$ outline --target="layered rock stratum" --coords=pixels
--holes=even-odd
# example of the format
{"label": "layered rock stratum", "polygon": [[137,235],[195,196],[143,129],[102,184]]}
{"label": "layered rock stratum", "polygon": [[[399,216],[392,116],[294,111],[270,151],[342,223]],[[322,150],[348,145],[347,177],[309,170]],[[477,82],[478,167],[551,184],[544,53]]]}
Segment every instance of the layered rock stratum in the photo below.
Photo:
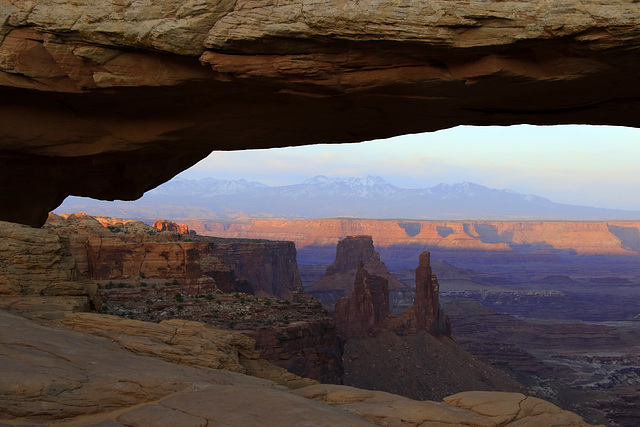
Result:
{"label": "layered rock stratum", "polygon": [[629,255],[636,256],[640,254],[640,223],[636,221],[443,221],[348,219],[312,219],[308,220],[254,220],[242,223],[225,224],[213,222],[195,225],[194,229],[203,234],[222,237],[247,238],[263,238],[294,241],[299,250],[306,247],[335,245],[340,239],[350,235],[372,235],[376,247],[405,246],[418,245],[446,250],[458,250],[484,251],[496,253],[513,253],[523,248],[529,250],[565,252],[580,255]]}
{"label": "layered rock stratum", "polygon": [[39,229],[0,221],[0,306],[35,315],[47,316],[57,316],[59,313],[96,310],[100,310],[100,301],[97,295],[97,286],[85,276],[79,274],[76,261],[72,253],[69,239],[47,230]]}
{"label": "layered rock stratum", "polygon": [[461,124],[546,124],[581,123],[638,126],[640,87],[637,66],[639,61],[640,5],[633,0],[537,1],[482,2],[437,0],[427,4],[408,1],[359,2],[298,0],[288,2],[160,1],[152,4],[142,1],[9,0],[0,4],[0,74],[1,160],[0,219],[37,225],[69,194],[106,199],[134,199],[217,149],[263,148],[326,142],[352,142],[445,128]]}
{"label": "layered rock stratum", "polygon": [[69,247],[75,258],[77,270],[85,276],[98,282],[164,283],[176,280],[191,287],[188,293],[206,294],[216,289],[225,292],[239,290],[260,296],[273,296],[290,299],[302,289],[297,267],[295,246],[290,242],[217,239],[197,236],[176,231],[163,232],[138,221],[122,220],[104,217],[94,217],[77,213],[63,217],[51,214],[45,228],[69,242]]}

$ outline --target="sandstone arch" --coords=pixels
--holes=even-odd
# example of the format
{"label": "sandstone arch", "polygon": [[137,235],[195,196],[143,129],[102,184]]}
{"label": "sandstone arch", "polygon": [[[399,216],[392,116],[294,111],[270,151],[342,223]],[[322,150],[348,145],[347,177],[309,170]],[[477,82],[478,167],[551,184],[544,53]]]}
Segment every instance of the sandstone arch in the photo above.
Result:
{"label": "sandstone arch", "polygon": [[561,124],[572,123],[640,126],[640,3],[634,0],[535,1],[400,1],[290,0],[286,2],[213,0],[203,1],[118,1],[12,0],[0,4],[0,219],[38,226],[68,194],[105,199],[134,199],[214,151],[331,142],[351,142],[415,132],[431,131],[461,124]]}

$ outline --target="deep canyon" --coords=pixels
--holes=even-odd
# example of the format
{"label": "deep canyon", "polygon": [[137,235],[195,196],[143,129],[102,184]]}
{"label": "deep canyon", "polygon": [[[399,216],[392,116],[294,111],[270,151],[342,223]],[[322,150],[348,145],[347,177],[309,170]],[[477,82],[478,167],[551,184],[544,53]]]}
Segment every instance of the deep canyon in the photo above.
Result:
{"label": "deep canyon", "polygon": [[254,220],[243,223],[191,223],[201,232],[217,235],[290,239],[296,242],[301,275],[307,291],[330,307],[352,290],[341,288],[322,276],[329,273],[336,244],[352,234],[371,234],[378,254],[377,262],[383,262],[386,272],[377,273],[405,284],[390,286],[389,297],[392,311],[398,314],[411,305],[414,297],[412,260],[424,249],[431,252],[433,270],[437,273],[446,313],[452,316],[452,337],[472,354],[510,373],[545,397],[604,423],[632,426],[637,422],[633,402],[637,397],[638,316],[640,312],[640,254],[638,250],[639,222],[506,221],[421,221],[399,220],[323,219],[319,220]]}

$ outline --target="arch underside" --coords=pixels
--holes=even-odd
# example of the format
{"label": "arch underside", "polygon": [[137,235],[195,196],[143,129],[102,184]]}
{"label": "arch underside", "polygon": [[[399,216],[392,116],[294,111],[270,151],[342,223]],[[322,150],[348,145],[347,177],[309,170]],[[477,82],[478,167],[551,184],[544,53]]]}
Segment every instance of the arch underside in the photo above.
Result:
{"label": "arch underside", "polygon": [[[218,14],[201,15],[198,21],[164,19],[169,29],[162,33],[156,23],[150,38],[131,38],[126,23],[110,34],[79,19],[70,28],[63,28],[66,21],[19,15],[19,5],[10,10],[0,33],[0,219],[37,226],[68,194],[108,200],[133,200],[208,155],[212,150],[236,150],[313,144],[355,142],[447,128],[458,125],[567,124],[614,125],[640,127],[640,3],[612,2],[606,12],[594,13],[595,4],[581,2],[589,13],[543,14],[535,2],[516,3],[533,9],[507,13],[513,2],[492,3],[494,12],[462,11],[471,4],[459,2],[436,2],[459,8],[431,24],[426,17],[392,22],[397,10],[356,11],[332,9],[309,1],[301,1],[306,27],[294,26],[296,12],[275,9],[257,25],[253,14],[260,9],[235,10],[233,5],[214,1]],[[369,31],[361,34],[339,19],[346,17]]]}

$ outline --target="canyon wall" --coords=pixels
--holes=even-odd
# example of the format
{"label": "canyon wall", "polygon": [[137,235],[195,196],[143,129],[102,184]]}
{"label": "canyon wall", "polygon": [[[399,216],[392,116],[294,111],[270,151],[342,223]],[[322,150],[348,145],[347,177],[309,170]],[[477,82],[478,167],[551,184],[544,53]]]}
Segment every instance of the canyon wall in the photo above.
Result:
{"label": "canyon wall", "polygon": [[68,239],[80,273],[96,281],[123,281],[159,283],[178,281],[183,285],[192,287],[192,292],[202,293],[203,289],[212,288],[227,292],[238,290],[259,295],[267,295],[290,299],[302,288],[297,268],[295,247],[289,242],[275,242],[243,240],[230,241],[175,232],[163,232],[137,221],[126,221],[100,217],[95,218],[82,214],[72,214],[66,218],[51,215],[46,228]]}
{"label": "canyon wall", "polygon": [[306,319],[294,322],[290,324],[259,328],[242,333],[256,340],[256,348],[260,353],[260,357],[301,377],[314,379],[323,383],[342,384],[343,368],[342,362],[343,348],[343,341],[338,335],[335,323],[323,312],[321,316],[317,316],[322,308],[318,306],[318,310]]}
{"label": "canyon wall", "polygon": [[640,221],[590,222],[553,221],[441,221],[334,219],[313,219],[309,220],[253,220],[247,223],[220,224],[212,223],[191,225],[198,233],[222,237],[247,238],[259,238],[294,241],[298,250],[310,246],[324,246],[335,245],[340,239],[350,235],[371,235],[377,248],[396,245],[433,247],[445,250],[475,250],[499,253],[555,251],[561,253],[580,255],[640,255]]}
{"label": "canyon wall", "polygon": [[[302,283],[300,279],[296,257],[296,248],[292,242],[282,241],[229,241],[220,239],[214,241],[212,255],[222,260],[234,270],[236,279],[244,283],[250,293],[259,296],[267,296],[272,295],[282,298],[291,299],[298,293],[302,292]],[[241,289],[243,284],[239,284]]]}

